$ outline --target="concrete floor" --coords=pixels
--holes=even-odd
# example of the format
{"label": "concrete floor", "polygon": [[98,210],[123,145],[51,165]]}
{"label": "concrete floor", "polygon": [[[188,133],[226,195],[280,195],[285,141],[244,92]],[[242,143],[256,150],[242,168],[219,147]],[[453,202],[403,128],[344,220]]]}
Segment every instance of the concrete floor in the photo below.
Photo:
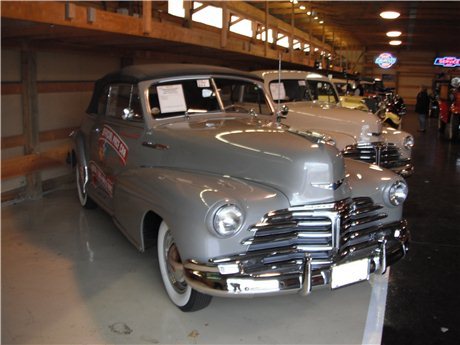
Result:
{"label": "concrete floor", "polygon": [[[419,290],[437,294],[437,300],[443,300],[442,289],[434,280],[428,285],[418,285],[416,274],[422,275],[424,265],[413,267],[417,254],[424,258],[430,255],[424,249],[434,238],[425,238],[417,232],[421,219],[418,213],[419,197],[427,198],[412,189],[407,205],[413,236],[416,240],[413,246],[414,258],[409,257],[394,266],[389,276],[374,277],[371,281],[334,291],[322,289],[305,298],[296,295],[271,298],[241,299],[214,298],[209,307],[196,313],[183,313],[170,302],[163,288],[154,249],[142,255],[126,240],[102,210],[81,210],[74,189],[55,191],[36,201],[29,201],[2,207],[2,344],[68,344],[73,343],[160,344],[379,344],[381,341],[389,278],[389,291],[383,338],[385,344],[401,343],[401,339],[416,339],[418,319],[427,321],[419,332],[428,335],[433,312],[422,312],[425,300],[417,300]],[[458,144],[451,144],[438,139],[433,124],[425,135],[417,134],[417,145],[415,151],[417,174],[409,180],[409,185],[424,190],[426,175],[436,166],[444,164],[439,157],[427,157],[425,151],[427,146],[443,147],[448,144],[450,152],[458,155]],[[435,324],[441,340],[456,334],[455,318]],[[458,233],[450,247],[437,247],[458,258]],[[405,121],[413,133],[416,129],[415,115],[411,114]],[[458,222],[458,197],[449,216]],[[449,311],[458,310],[458,297],[449,305]],[[458,189],[458,168],[460,164],[456,163],[456,183],[447,185]],[[433,163],[424,168],[420,166],[427,158]],[[436,212],[436,203],[430,203],[430,212]],[[437,343],[426,338],[421,343]],[[429,144],[427,140],[436,140],[436,144]],[[411,321],[407,321],[406,313],[410,315]]]}
{"label": "concrete floor", "polygon": [[114,226],[110,218],[102,210],[84,210],[80,208],[74,190],[62,190],[47,195],[40,200],[2,207],[2,344],[51,344],[86,343],[155,344],[159,343],[178,344],[217,344],[278,344],[282,343],[303,344],[307,343],[322,344],[342,343],[355,344],[365,341],[379,343],[383,319],[383,309],[385,304],[387,277],[334,291],[322,288],[306,299],[296,295],[271,298],[239,299],[214,298],[209,308],[193,313],[183,313],[170,302],[163,288],[154,251],[143,254],[139,253]]}
{"label": "concrete floor", "polygon": [[383,345],[400,344],[408,345],[413,344],[458,344],[460,337],[460,323],[458,315],[460,308],[459,285],[460,230],[460,140],[451,143],[439,136],[437,129],[437,118],[429,118],[426,133],[418,133],[417,116],[413,113],[409,113],[407,118],[403,120],[403,128],[414,134],[416,145],[412,155],[416,171],[407,181],[409,185],[409,197],[405,203],[404,214],[408,221],[411,231],[411,245],[407,257],[392,267],[389,281],[387,303],[382,342]]}

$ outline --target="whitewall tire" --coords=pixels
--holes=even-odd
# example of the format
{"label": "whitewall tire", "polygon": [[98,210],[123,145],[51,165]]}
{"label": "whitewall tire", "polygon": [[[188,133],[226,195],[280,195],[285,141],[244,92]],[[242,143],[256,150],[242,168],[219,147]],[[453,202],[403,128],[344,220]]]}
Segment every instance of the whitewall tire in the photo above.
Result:
{"label": "whitewall tire", "polygon": [[158,254],[158,258],[161,275],[166,292],[173,303],[183,311],[196,311],[205,308],[210,302],[212,297],[198,292],[192,289],[186,282],[183,274],[180,270],[174,269],[171,260],[177,261],[180,264],[180,257],[173,238],[168,226],[165,222],[162,222],[159,229],[157,246]]}

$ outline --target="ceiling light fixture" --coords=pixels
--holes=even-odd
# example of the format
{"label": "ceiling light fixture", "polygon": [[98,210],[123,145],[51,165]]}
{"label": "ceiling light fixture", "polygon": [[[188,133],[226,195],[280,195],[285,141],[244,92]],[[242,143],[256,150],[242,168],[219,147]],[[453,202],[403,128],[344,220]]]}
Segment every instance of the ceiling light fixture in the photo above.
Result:
{"label": "ceiling light fixture", "polygon": [[324,21],[322,20],[318,22],[320,23],[318,24],[324,24]]}
{"label": "ceiling light fixture", "polygon": [[380,16],[385,19],[395,19],[399,17],[400,15],[400,13],[395,11],[385,11],[380,13]]}
{"label": "ceiling light fixture", "polygon": [[391,37],[397,37],[401,36],[402,33],[399,31],[390,31],[386,33],[386,36]]}
{"label": "ceiling light fixture", "polygon": [[305,10],[307,8],[303,5],[302,5],[298,8],[301,10]]}
{"label": "ceiling light fixture", "polygon": [[389,44],[394,46],[401,45],[402,43],[402,41],[398,40],[393,40],[389,42]]}
{"label": "ceiling light fixture", "polygon": [[312,13],[311,11],[308,11],[307,14],[308,15],[310,16]]}

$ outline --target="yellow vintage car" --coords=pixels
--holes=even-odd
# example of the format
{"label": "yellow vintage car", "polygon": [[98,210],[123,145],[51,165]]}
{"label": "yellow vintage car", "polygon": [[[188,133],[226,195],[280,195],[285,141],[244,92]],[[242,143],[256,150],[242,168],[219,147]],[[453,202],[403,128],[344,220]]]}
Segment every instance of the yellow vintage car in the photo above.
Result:
{"label": "yellow vintage car", "polygon": [[333,77],[332,81],[336,87],[337,90],[340,96],[340,102],[342,106],[347,108],[366,111],[370,111],[369,107],[366,105],[364,96],[355,94],[356,90],[359,90],[354,80],[334,78]]}

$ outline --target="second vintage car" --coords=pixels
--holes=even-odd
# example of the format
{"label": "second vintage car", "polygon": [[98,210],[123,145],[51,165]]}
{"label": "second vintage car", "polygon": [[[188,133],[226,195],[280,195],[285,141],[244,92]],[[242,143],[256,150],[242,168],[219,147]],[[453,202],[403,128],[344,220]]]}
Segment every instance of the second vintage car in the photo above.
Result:
{"label": "second vintage car", "polygon": [[387,168],[405,177],[412,176],[414,168],[411,162],[411,154],[414,143],[414,137],[406,132],[382,126],[380,118],[371,113],[342,107],[339,102],[339,96],[334,86],[329,79],[316,73],[298,71],[278,70],[253,72],[264,79],[265,85],[270,92],[275,102],[285,105],[289,108],[289,115],[282,121],[293,128],[302,129],[314,129],[320,132],[328,134],[334,139],[338,147],[343,153],[345,157],[361,160]]}
{"label": "second vintage car", "polygon": [[183,311],[192,311],[207,307],[212,296],[235,297],[264,296],[292,293],[309,294],[315,286],[327,285],[334,289],[369,279],[370,274],[385,272],[387,267],[405,255],[409,233],[401,212],[407,195],[407,186],[403,178],[377,166],[343,158],[336,148],[322,136],[312,132],[293,130],[278,122],[274,106],[264,91],[263,81],[251,74],[221,67],[190,65],[159,65],[129,66],[98,80],[82,126],[74,135],[77,190],[82,206],[88,208],[98,205],[109,213],[118,227],[141,252],[156,245],[160,273],[167,293],[173,303]]}

